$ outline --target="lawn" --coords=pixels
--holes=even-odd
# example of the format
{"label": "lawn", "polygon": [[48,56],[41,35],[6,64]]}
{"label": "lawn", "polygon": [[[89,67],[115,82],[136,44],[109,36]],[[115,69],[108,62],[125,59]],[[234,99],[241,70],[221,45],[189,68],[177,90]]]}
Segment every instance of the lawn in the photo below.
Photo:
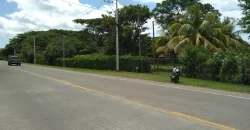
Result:
{"label": "lawn", "polygon": [[[145,73],[125,72],[120,72],[105,70],[96,70],[86,69],[72,68],[64,67],[66,68],[56,66],[40,65],[35,65],[38,66],[47,67],[60,69],[69,70],[80,72],[85,72],[99,74],[107,75],[118,76],[124,77],[141,79],[155,81],[161,82],[165,82],[170,83],[170,77],[171,73],[167,72],[162,72],[151,74],[153,73]],[[235,84],[219,82],[208,80],[197,79],[191,78],[181,77],[180,80],[180,84],[185,85],[197,87],[209,88],[214,89],[230,91],[237,92],[250,93],[250,86],[243,85],[239,84]],[[169,67],[165,67],[164,69],[171,70],[172,68],[170,65]],[[29,64],[32,65],[34,64]]]}

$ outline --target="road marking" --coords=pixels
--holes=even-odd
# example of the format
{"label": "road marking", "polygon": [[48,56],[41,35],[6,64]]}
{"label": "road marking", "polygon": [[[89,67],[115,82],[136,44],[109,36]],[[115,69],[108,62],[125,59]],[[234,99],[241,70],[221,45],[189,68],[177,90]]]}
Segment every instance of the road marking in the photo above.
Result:
{"label": "road marking", "polygon": [[216,128],[224,130],[235,130],[237,129],[233,128],[223,125],[208,121],[204,120],[191,116],[181,113],[177,112],[173,112],[169,111],[159,108],[148,105],[133,101],[129,100],[125,98],[123,98],[119,96],[113,95],[96,90],[88,88],[81,86],[80,86],[66,82],[58,79],[46,76],[31,72],[23,69],[15,68],[15,69],[40,77],[48,79],[54,81],[77,88],[89,91],[100,94],[113,98],[119,99],[119,100],[130,103],[146,108],[160,112],[170,115],[182,118],[184,118],[196,121],[197,122],[203,123]]}
{"label": "road marking", "polygon": [[238,96],[225,94],[217,93],[213,92],[209,92],[205,91],[192,89],[179,87],[169,86],[159,84],[155,83],[144,82],[142,81],[137,81],[132,79],[120,78],[111,77],[99,75],[93,74],[89,74],[85,73],[85,75],[89,75],[94,77],[98,77],[112,79],[118,80],[129,81],[139,83],[151,85],[155,86],[159,86],[169,88],[173,88],[183,90],[198,92],[203,93],[216,95],[230,97],[242,99],[250,100],[250,98]]}
{"label": "road marking", "polygon": [[[195,89],[192,88],[192,89],[180,87],[171,86],[167,86],[162,84],[156,83],[150,83],[150,81],[148,82],[140,81],[127,78],[119,77],[108,76],[108,75],[93,74],[82,72],[75,72],[67,70],[64,70],[52,68],[47,68],[50,69],[60,71],[61,71],[69,73],[74,73],[88,75],[90,76],[103,78],[112,79],[118,80],[127,81],[138,83],[150,85],[164,87],[168,88],[172,88],[182,90],[197,92],[203,93],[216,95],[221,96],[236,98],[241,99],[250,100],[250,98],[246,97],[232,95],[219,93],[213,92],[204,91]],[[27,66],[32,66],[34,67],[33,65],[29,65]],[[45,67],[41,67],[39,68],[43,68]],[[36,67],[38,67],[38,66],[34,66]]]}

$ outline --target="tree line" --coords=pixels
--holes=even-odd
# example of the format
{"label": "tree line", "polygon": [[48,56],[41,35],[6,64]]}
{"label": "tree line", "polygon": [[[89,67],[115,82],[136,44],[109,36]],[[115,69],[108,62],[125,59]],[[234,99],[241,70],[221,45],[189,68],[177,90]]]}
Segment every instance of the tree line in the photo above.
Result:
{"label": "tree line", "polygon": [[[240,21],[227,17],[221,19],[221,13],[210,4],[204,4],[199,1],[201,0],[165,0],[160,3],[157,3],[155,8],[151,11],[147,6],[138,4],[125,6],[119,10],[119,22],[118,26],[119,30],[119,47],[121,55],[130,55],[139,56],[139,39],[141,44],[142,56],[153,57],[153,55],[164,57],[176,57],[182,53],[183,48],[188,45],[194,45],[197,47],[203,47],[210,51],[225,50],[229,48],[245,47],[249,47],[249,44],[240,37],[240,32],[250,33],[249,28],[250,24],[247,22],[249,19],[249,2],[246,0],[241,0],[239,5],[242,9],[244,17]],[[34,37],[36,42],[36,55],[37,63],[44,64],[55,65],[56,59],[62,58],[63,48],[63,42],[65,47],[65,56],[68,58],[78,55],[84,55],[96,53],[106,55],[114,55],[116,50],[115,45],[115,25],[116,27],[115,19],[112,12],[108,12],[108,14],[103,14],[101,18],[87,19],[73,19],[75,23],[83,25],[83,29],[80,31],[73,31],[52,29],[47,31],[31,31],[16,35],[4,48],[0,50],[0,58],[3,59],[14,54],[14,47],[16,51],[16,55],[20,56],[23,61],[33,63],[34,61],[33,49]],[[154,39],[148,34],[139,34],[139,32],[145,32],[148,28],[143,26],[151,17],[154,17],[156,21],[161,27],[164,34]],[[242,25],[244,30],[235,32],[235,25]]]}

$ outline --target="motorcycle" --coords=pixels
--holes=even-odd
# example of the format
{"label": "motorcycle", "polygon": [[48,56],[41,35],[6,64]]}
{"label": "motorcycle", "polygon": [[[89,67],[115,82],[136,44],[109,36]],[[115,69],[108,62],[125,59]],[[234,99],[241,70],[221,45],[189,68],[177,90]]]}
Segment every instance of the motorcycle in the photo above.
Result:
{"label": "motorcycle", "polygon": [[180,72],[176,72],[171,75],[173,76],[170,76],[171,81],[175,83],[175,84],[179,83]]}

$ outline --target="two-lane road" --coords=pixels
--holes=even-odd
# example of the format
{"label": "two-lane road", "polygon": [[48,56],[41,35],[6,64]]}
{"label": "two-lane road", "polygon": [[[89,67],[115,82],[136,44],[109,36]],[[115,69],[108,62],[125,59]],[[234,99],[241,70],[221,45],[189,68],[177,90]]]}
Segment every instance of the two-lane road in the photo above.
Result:
{"label": "two-lane road", "polygon": [[198,88],[193,88],[182,86],[141,80],[91,74],[27,65],[17,66],[8,66],[6,62],[0,61],[0,130],[69,130],[98,129],[102,130],[111,129],[131,129],[135,130],[140,129],[161,129],[185,130],[188,129],[192,130],[209,129],[230,129],[232,128],[246,130],[250,129],[250,95],[237,93]]}

